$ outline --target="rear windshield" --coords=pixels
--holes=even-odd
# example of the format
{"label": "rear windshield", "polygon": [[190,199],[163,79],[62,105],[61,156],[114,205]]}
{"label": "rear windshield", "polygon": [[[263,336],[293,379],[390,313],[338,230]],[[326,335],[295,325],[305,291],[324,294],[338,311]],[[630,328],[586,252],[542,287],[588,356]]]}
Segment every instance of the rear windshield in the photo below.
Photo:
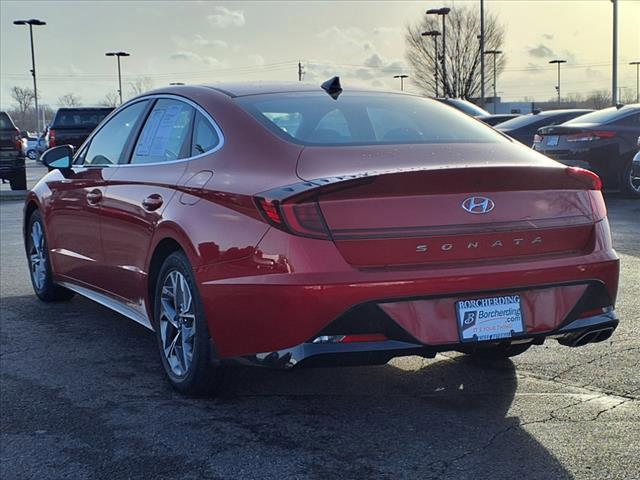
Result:
{"label": "rear windshield", "polygon": [[615,107],[610,107],[604,109],[592,112],[578,117],[566,122],[568,124],[586,123],[599,124],[607,123],[618,120],[632,111],[629,107],[619,109]]}
{"label": "rear windshield", "polygon": [[95,128],[113,109],[83,109],[81,110],[59,110],[56,116],[53,124],[55,128],[67,127],[78,128]]}
{"label": "rear windshield", "polygon": [[486,115],[490,113],[486,111],[472,103],[461,99],[448,99],[443,103],[448,103],[462,111],[473,116]]}
{"label": "rear windshield", "polygon": [[12,122],[9,116],[4,112],[0,112],[0,129],[14,129],[15,127]]}
{"label": "rear windshield", "polygon": [[291,141],[305,145],[361,145],[435,143],[486,143],[508,141],[489,127],[452,108],[448,108],[435,101],[412,95],[377,93],[343,92],[336,101],[324,92],[297,92],[280,94],[251,95],[235,99],[238,103],[266,126],[281,136]]}

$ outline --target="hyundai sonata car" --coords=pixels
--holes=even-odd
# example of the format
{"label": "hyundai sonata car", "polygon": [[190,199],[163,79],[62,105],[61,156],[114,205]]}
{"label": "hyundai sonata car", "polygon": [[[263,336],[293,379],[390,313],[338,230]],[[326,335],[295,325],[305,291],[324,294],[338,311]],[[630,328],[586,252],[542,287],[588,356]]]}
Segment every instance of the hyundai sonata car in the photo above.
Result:
{"label": "hyundai sonata car", "polygon": [[131,100],[110,114],[76,152],[71,146],[56,146],[42,156],[50,172],[29,192],[24,211],[25,244],[34,292],[43,301],[68,300],[76,293],[100,303],[155,331],[162,365],[172,386],[187,394],[204,394],[220,388],[220,372],[237,363],[283,368],[298,366],[379,364],[402,355],[432,356],[441,351],[460,351],[475,357],[505,358],[553,338],[570,348],[609,338],[619,322],[614,311],[620,263],[612,245],[599,178],[592,172],[559,164],[510,139],[478,121],[436,101],[409,94],[343,89],[337,77],[322,85],[263,85],[177,86],[151,92]]}

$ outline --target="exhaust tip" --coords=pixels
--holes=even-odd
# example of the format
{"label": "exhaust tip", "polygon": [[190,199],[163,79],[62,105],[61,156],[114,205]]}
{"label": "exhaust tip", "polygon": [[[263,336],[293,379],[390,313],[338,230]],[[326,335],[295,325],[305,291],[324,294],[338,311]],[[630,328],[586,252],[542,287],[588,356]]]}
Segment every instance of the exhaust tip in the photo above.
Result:
{"label": "exhaust tip", "polygon": [[590,343],[598,343],[606,340],[610,338],[614,331],[614,327],[607,327],[602,329],[587,331],[570,338],[560,340],[560,344],[572,347],[578,347],[586,345]]}

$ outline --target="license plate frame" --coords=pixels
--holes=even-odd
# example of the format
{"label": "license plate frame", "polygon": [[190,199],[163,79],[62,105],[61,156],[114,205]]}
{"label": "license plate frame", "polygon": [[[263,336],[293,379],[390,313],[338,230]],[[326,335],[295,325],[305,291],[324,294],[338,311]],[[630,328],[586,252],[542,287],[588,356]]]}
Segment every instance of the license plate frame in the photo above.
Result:
{"label": "license plate frame", "polygon": [[455,310],[460,341],[464,343],[473,343],[492,342],[516,338],[526,334],[526,328],[521,295],[514,294],[460,300],[455,303]]}

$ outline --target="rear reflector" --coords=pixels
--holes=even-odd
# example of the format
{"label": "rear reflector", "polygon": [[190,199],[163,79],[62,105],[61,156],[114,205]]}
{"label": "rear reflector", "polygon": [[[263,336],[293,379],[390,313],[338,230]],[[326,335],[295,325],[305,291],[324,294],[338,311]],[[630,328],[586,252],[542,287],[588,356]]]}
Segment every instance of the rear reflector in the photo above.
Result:
{"label": "rear reflector", "polygon": [[328,335],[320,336],[315,339],[311,342],[315,344],[330,343],[348,343],[369,342],[373,342],[386,341],[387,337],[382,334],[354,334],[352,335]]}
{"label": "rear reflector", "polygon": [[602,190],[602,182],[597,174],[589,170],[584,169],[577,167],[567,167],[566,171],[569,176],[576,179],[580,181],[584,184],[587,189],[592,190]]}

